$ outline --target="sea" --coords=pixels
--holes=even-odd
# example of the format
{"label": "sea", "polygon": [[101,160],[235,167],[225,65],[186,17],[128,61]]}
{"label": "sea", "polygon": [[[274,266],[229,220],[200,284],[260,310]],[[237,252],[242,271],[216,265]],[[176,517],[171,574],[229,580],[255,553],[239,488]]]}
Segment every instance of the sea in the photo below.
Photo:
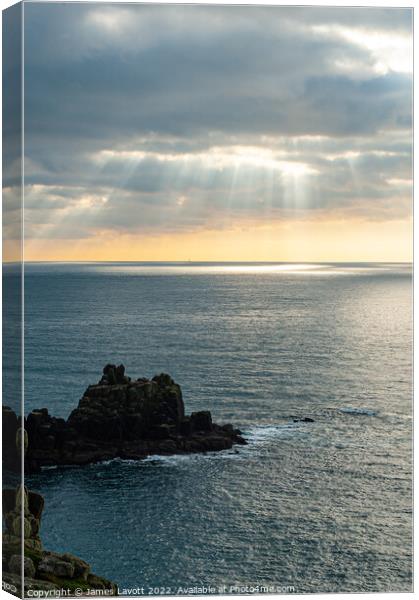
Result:
{"label": "sea", "polygon": [[[46,406],[54,416],[68,417],[88,385],[99,381],[105,363],[123,363],[132,378],[168,372],[182,388],[187,412],[210,409],[216,423],[230,423],[241,429],[248,444],[224,452],[168,457],[154,456],[142,461],[111,461],[83,467],[53,468],[27,478],[26,485],[44,495],[46,503],[40,534],[46,549],[70,552],[89,561],[94,572],[117,583],[121,592],[142,595],[184,594],[189,592],[244,593],[272,591],[290,593],[412,591],[412,269],[410,264],[188,263],[26,263],[25,268],[25,412]],[[5,278],[18,279],[12,269],[5,271]]]}

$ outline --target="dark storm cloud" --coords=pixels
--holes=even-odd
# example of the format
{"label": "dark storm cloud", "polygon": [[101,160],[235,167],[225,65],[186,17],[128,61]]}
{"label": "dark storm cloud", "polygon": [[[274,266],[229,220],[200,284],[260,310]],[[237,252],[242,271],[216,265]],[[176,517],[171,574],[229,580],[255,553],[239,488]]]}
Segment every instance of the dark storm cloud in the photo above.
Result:
{"label": "dark storm cloud", "polygon": [[[405,185],[387,181],[410,179],[411,76],[405,69],[381,68],[379,50],[350,36],[352,31],[409,40],[412,12],[404,9],[360,9],[166,6],[123,6],[72,4],[27,4],[25,10],[25,92],[27,219],[34,222],[33,236],[80,237],[98,229],[186,229],[222,219],[223,214],[265,216],[267,205],[271,211],[289,210],[293,205],[309,210],[341,208],[364,201],[375,219],[406,211],[406,203],[396,200],[409,194]],[[229,154],[240,145],[269,149],[274,160],[304,163],[306,191],[292,193],[291,179],[278,169],[271,173],[268,166],[246,163],[238,168],[234,161],[205,161],[205,153]],[[338,158],[348,152],[357,154],[356,159]],[[104,160],[99,159],[106,150],[115,151]],[[145,153],[139,157],[127,155],[126,151]],[[389,211],[389,198],[395,203]]]}
{"label": "dark storm cloud", "polygon": [[[350,76],[336,76],[331,61],[349,57],[367,65],[373,61],[366,51],[333,36],[319,35],[310,30],[301,10],[285,11],[290,17],[283,19],[281,10],[235,9],[183,7],[167,8],[133,7],[129,8],[62,5],[54,6],[28,5],[25,42],[27,58],[26,81],[28,134],[64,134],[71,137],[96,139],[114,135],[118,137],[154,131],[182,136],[210,130],[232,133],[273,133],[290,135],[303,132],[336,135],[346,134],[354,128],[356,132],[368,132],[401,122],[408,126],[410,114],[410,78],[391,73],[359,83]],[[331,123],[319,109],[326,99],[335,115]],[[170,15],[183,14],[172,22],[179,24],[172,30]],[[195,20],[199,30],[208,32],[203,38],[197,35]],[[115,20],[115,31],[105,23]],[[149,39],[143,40],[141,36],[145,29]],[[239,12],[248,18],[234,19]],[[358,23],[363,23],[362,13],[358,13]],[[379,111],[372,111],[379,99]],[[153,26],[152,34],[146,29]]]}

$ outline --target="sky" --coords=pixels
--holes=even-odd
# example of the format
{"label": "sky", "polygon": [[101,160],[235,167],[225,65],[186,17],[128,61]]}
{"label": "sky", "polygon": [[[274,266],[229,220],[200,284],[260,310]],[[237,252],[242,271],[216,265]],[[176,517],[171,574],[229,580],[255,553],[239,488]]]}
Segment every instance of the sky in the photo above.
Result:
{"label": "sky", "polygon": [[[408,9],[304,7],[47,4],[25,4],[25,256],[26,260],[367,261],[410,261],[412,252],[412,12]],[[5,206],[10,218],[6,223],[7,252],[11,255],[18,236],[14,177],[6,173]]]}

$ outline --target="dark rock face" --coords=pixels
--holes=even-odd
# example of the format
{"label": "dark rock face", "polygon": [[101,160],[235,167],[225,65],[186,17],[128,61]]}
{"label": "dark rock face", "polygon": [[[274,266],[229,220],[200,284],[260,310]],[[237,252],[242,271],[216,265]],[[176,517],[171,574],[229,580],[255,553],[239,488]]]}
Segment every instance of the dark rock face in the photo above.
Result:
{"label": "dark rock face", "polygon": [[201,431],[206,432],[211,431],[213,427],[211,414],[210,411],[201,411],[192,413],[190,418],[192,429],[196,431]]}
{"label": "dark rock face", "polygon": [[[81,590],[87,594],[92,590],[108,590],[107,595],[117,595],[117,586],[109,581],[92,573],[90,565],[83,560],[69,553],[61,554],[45,550],[39,537],[40,521],[44,503],[44,497],[21,486],[16,489],[10,488],[3,489],[3,515],[5,527],[3,534],[3,581],[14,589],[14,593],[22,595],[22,567],[24,578],[24,595],[28,597],[28,590],[59,590],[64,588],[72,591]],[[24,533],[23,562],[21,552],[22,548],[22,529]]]}
{"label": "dark rock face", "polygon": [[[150,380],[144,378],[133,380],[126,376],[124,366],[108,364],[104,368],[102,377],[98,384],[89,386],[80,401],[67,420],[52,417],[45,408],[32,411],[25,420],[25,431],[27,435],[27,448],[25,458],[25,468],[29,471],[37,471],[41,466],[62,465],[79,465],[118,457],[134,459],[140,459],[152,454],[168,454],[222,450],[229,448],[234,444],[246,444],[240,433],[229,424],[221,426],[213,423],[210,411],[195,412],[186,417],[181,387],[167,374],[157,375]],[[11,409],[3,406],[3,420],[10,427],[7,434],[10,438],[10,445],[5,445],[4,468],[13,470],[19,463],[15,440],[21,423]]]}
{"label": "dark rock face", "polygon": [[22,425],[22,421],[14,412],[10,407],[4,406],[2,408],[2,428],[3,450],[3,469],[19,472],[21,468],[20,455],[20,446],[19,449],[19,453],[16,449],[17,440],[18,436],[18,432]]}

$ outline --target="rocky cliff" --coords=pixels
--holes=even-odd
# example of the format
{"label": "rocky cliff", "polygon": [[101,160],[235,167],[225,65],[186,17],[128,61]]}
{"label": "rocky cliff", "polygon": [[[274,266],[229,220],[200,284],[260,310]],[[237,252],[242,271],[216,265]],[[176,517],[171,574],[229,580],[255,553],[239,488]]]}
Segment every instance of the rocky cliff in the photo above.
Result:
{"label": "rocky cliff", "polygon": [[66,420],[52,417],[46,408],[32,411],[24,420],[22,432],[22,422],[10,408],[3,406],[3,427],[5,439],[3,458],[4,469],[19,470],[19,454],[15,448],[23,434],[26,453],[25,460],[27,472],[33,472],[43,466],[62,465],[80,465],[119,457],[125,459],[140,459],[153,454],[173,454],[225,450],[236,444],[246,444],[240,433],[231,424],[219,425],[213,423],[210,411],[194,412],[190,415],[186,415],[180,386],[167,374],[158,375],[150,379],[143,378],[132,380],[126,376],[124,366],[108,365],[104,368],[102,377],[98,383],[87,388],[77,407]]}
{"label": "rocky cliff", "polygon": [[[24,596],[35,596],[34,591],[50,592],[50,597],[82,595],[117,595],[117,586],[111,582],[92,573],[90,565],[83,560],[69,553],[60,554],[43,549],[42,543],[39,535],[41,517],[44,506],[44,498],[39,494],[22,487],[16,489],[10,488],[3,489],[3,501],[2,506],[5,529],[3,533],[2,573],[3,589],[21,597],[22,593],[22,567],[24,571]],[[23,559],[21,553],[22,532],[24,536],[24,554]]]}

